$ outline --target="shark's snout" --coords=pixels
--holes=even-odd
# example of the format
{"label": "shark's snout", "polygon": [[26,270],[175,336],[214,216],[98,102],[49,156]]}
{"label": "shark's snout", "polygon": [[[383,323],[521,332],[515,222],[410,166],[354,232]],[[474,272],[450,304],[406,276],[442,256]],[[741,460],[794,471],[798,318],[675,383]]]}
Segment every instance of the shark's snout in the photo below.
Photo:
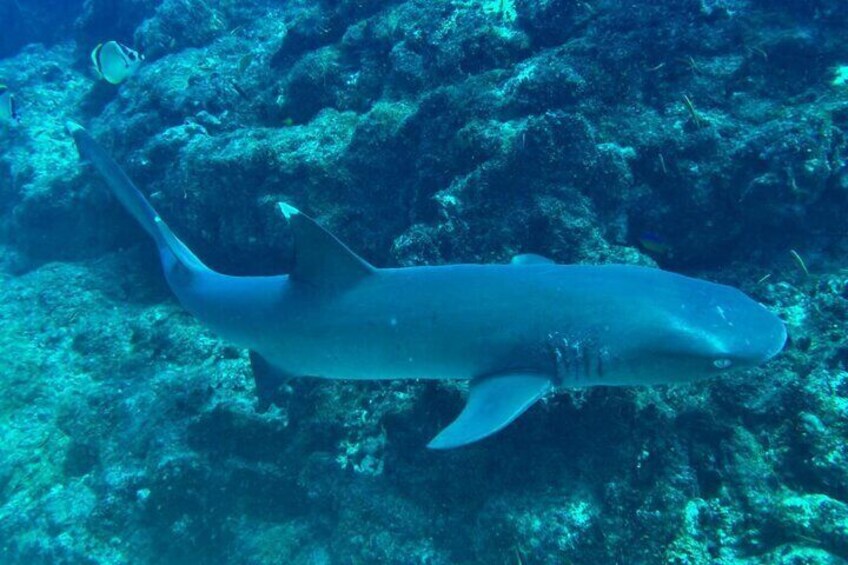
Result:
{"label": "shark's snout", "polygon": [[766,362],[782,351],[787,339],[787,333],[783,321],[764,306],[738,291],[734,291],[734,301],[722,310],[724,323],[718,326],[730,353],[744,366],[755,366]]}
{"label": "shark's snout", "polygon": [[772,329],[770,334],[767,339],[767,345],[763,356],[759,362],[763,363],[771,359],[781,352],[785,346],[788,337],[785,325],[782,320],[769,312],[769,314],[773,319],[771,323]]}
{"label": "shark's snout", "polygon": [[687,329],[687,335],[697,337],[685,349],[695,356],[709,360],[710,366],[721,371],[728,369],[749,368],[763,364],[781,352],[787,340],[787,333],[783,321],[766,307],[737,289],[711,283],[697,282],[697,291],[690,294],[685,310],[686,316],[678,326]]}

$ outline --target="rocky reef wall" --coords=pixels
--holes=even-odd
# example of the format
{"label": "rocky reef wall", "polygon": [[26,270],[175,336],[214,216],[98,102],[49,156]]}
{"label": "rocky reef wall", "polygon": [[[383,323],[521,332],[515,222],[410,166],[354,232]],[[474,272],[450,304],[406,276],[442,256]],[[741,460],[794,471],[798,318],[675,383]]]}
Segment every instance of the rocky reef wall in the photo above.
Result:
{"label": "rocky reef wall", "polygon": [[[5,562],[56,563],[841,563],[848,559],[848,474],[846,460],[848,273],[845,269],[848,198],[848,87],[838,76],[848,61],[848,8],[842,1],[670,0],[649,3],[555,0],[209,2],[201,0],[10,3],[0,13],[0,75],[19,101],[21,122],[0,122],[0,557]],[[452,383],[292,381],[282,406],[258,412],[246,355],[203,329],[168,296],[152,246],[78,158],[62,126],[69,118],[84,124],[115,156],[180,236],[212,267],[233,274],[283,273],[291,266],[291,236],[275,205],[281,199],[307,211],[376,266],[508,261],[515,253],[536,252],[564,262],[653,264],[740,287],[785,318],[791,341],[779,359],[750,373],[683,387],[587,390],[554,397],[487,442],[443,454],[423,446],[462,406],[463,385]],[[116,87],[99,80],[89,67],[93,45],[112,38],[138,49],[147,57],[135,75]]]}

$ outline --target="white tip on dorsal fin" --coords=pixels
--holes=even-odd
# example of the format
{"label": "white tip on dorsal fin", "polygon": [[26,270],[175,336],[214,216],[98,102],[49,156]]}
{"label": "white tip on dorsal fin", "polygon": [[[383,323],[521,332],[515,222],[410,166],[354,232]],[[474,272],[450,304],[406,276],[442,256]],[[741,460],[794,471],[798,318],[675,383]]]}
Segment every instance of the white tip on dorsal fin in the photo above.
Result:
{"label": "white tip on dorsal fin", "polygon": [[284,216],[287,222],[291,217],[300,213],[298,209],[288,204],[283,202],[279,202],[278,205],[279,209]]}
{"label": "white tip on dorsal fin", "polygon": [[291,273],[292,281],[302,281],[320,288],[344,288],[353,284],[374,272],[375,268],[351,251],[348,247],[306,215],[293,206],[280,202],[277,206],[291,227],[294,237],[294,267]]}

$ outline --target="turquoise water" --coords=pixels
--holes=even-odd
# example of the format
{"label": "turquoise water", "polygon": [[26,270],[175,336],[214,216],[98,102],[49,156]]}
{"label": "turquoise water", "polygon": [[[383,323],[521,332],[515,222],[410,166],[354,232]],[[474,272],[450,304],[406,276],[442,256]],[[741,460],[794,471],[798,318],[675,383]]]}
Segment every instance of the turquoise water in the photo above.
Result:
{"label": "turquoise water", "polygon": [[[214,2],[197,0],[34,1],[0,5],[0,163],[0,560],[4,563],[339,563],[812,564],[848,562],[848,373],[846,240],[848,127],[848,6],[839,0],[666,0],[649,3],[551,0]],[[94,167],[82,161],[65,127],[68,119],[83,125],[125,171],[180,239],[213,270],[240,276],[297,272],[296,239],[276,203],[297,206],[375,267],[507,263],[517,254],[534,253],[564,264],[624,263],[659,268],[738,288],[783,320],[790,338],[778,357],[750,369],[680,385],[568,388],[539,401],[500,433],[459,449],[435,452],[425,445],[460,413],[469,390],[467,381],[286,379],[266,403],[258,399],[248,350],[204,327],[179,304],[166,284],[155,245],[111,193]],[[352,320],[346,323],[368,340],[371,329]],[[337,333],[315,335],[331,344]]]}

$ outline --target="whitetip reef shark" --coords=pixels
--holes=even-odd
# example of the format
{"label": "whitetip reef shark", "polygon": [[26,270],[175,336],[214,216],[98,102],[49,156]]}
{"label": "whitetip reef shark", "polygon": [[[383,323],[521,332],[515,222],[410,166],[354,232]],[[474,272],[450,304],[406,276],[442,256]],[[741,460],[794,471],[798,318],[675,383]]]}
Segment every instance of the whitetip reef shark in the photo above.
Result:
{"label": "whitetip reef shark", "polygon": [[474,442],[501,430],[545,395],[560,388],[612,385],[625,386],[688,382],[763,363],[782,351],[787,336],[782,320],[737,289],[652,268],[622,265],[559,265],[537,255],[518,255],[511,264],[426,266],[402,268],[374,268],[310,218],[288,204],[278,204],[295,237],[294,266],[289,275],[234,277],[210,270],[177,238],[123,171],[80,125],[70,122],[66,125],[82,158],[91,162],[119,201],[155,241],[168,284],[183,307],[227,341],[249,349],[260,402],[268,402],[277,386],[290,377],[310,376],[332,379],[462,379],[471,381],[467,403],[461,414],[427,445],[445,450]]}

